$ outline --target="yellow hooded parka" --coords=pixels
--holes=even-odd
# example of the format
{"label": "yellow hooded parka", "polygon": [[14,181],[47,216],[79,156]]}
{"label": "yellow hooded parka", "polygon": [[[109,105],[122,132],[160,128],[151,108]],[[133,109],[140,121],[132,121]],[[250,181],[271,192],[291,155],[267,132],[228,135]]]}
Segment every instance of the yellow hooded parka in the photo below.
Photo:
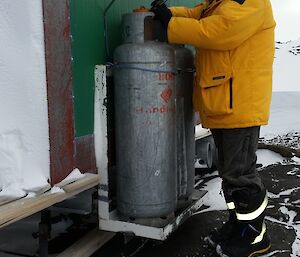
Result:
{"label": "yellow hooded parka", "polygon": [[202,126],[209,128],[240,128],[264,125],[268,123],[272,90],[272,69],[275,49],[274,34],[275,25],[270,0],[208,0],[194,8],[176,7],[171,8],[173,16],[170,21],[168,28],[168,39],[170,43],[189,44],[196,47],[196,56],[195,60],[196,74],[193,99],[195,111],[200,112]]}

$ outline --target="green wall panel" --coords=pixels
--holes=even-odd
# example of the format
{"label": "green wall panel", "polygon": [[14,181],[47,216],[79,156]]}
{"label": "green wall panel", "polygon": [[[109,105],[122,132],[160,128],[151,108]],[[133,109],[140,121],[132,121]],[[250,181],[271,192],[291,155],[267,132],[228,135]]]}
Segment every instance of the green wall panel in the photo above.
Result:
{"label": "green wall panel", "polygon": [[[104,39],[104,10],[112,0],[70,0],[71,23],[72,39],[73,75],[74,100],[75,118],[75,128],[77,137],[87,135],[93,133],[93,117],[94,113],[93,109],[94,93],[94,66],[97,64],[106,64],[106,59]],[[109,47],[112,55],[114,48],[120,44],[120,26],[122,14],[129,12],[136,7],[142,5],[149,6],[152,0],[116,0],[107,14],[108,28]],[[189,0],[174,0],[170,0],[168,5],[179,5],[192,6],[201,1]]]}

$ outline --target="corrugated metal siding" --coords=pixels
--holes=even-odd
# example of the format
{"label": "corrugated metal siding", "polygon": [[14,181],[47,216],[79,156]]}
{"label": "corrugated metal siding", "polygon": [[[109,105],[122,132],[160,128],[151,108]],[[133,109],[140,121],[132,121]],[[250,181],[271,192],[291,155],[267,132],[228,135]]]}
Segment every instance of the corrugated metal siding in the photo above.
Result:
{"label": "corrugated metal siding", "polygon": [[[73,75],[74,100],[75,114],[75,128],[77,137],[87,135],[93,133],[93,115],[94,87],[94,66],[97,64],[102,64],[106,62],[105,57],[104,34],[103,14],[105,9],[112,0],[70,0],[71,24],[72,37]],[[142,5],[149,6],[152,1],[147,0],[143,1],[139,0],[117,0],[108,13],[109,41],[111,52],[113,52],[114,48],[120,44],[120,25],[122,14],[129,12],[136,7]],[[170,5],[181,5],[192,6],[202,1],[191,0],[187,1],[181,0],[168,1]]]}

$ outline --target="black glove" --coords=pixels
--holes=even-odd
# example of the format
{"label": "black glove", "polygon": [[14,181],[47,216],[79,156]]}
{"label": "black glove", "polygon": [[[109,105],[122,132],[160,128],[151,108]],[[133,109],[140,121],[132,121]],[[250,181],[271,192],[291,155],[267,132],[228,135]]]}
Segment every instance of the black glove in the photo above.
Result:
{"label": "black glove", "polygon": [[155,12],[155,19],[159,20],[162,24],[164,28],[165,29],[167,30],[169,22],[172,17],[172,13],[171,13],[170,9],[168,9],[166,5],[159,0],[155,0],[151,5],[153,7],[149,10],[152,11],[154,14]]}
{"label": "black glove", "polygon": [[157,6],[165,4],[166,1],[164,0],[156,0],[152,2],[151,5],[152,9],[154,7],[158,7]]}

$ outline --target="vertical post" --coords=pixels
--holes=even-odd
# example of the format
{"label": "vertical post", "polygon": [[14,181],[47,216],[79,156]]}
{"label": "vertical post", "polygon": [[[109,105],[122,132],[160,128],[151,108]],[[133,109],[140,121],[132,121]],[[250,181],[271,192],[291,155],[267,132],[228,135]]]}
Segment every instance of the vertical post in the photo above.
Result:
{"label": "vertical post", "polygon": [[51,229],[51,220],[50,222],[51,216],[51,212],[48,210],[44,210],[42,211],[41,212],[41,221],[39,224],[39,257],[48,257],[48,241]]}
{"label": "vertical post", "polygon": [[72,90],[72,74],[70,20],[69,3],[70,0],[43,0],[44,23],[45,39],[46,64],[47,84],[49,119],[50,149],[50,173],[52,185],[59,182],[65,178],[75,167],[74,154],[74,132]]}
{"label": "vertical post", "polygon": [[96,162],[98,172],[101,178],[101,183],[99,187],[99,219],[109,220],[109,185],[108,166],[109,162],[108,157],[108,143],[107,120],[107,99],[106,76],[106,66],[102,65],[103,66],[96,66],[95,71],[95,98],[94,127],[94,131]]}

